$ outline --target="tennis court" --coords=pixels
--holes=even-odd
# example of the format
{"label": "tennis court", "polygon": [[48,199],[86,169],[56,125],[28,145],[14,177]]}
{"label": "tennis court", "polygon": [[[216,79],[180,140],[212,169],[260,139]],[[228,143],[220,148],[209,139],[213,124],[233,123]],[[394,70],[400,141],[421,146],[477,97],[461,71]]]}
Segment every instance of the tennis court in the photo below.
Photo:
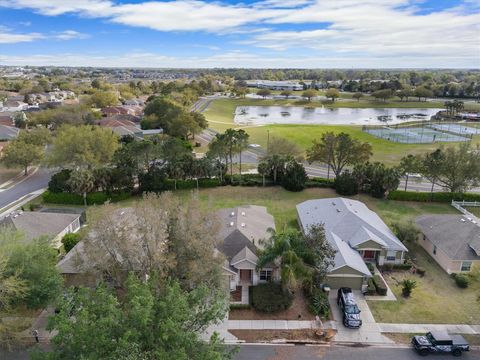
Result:
{"label": "tennis court", "polygon": [[432,129],[443,131],[455,133],[461,135],[475,135],[480,134],[480,129],[473,127],[465,125],[459,124],[433,124],[428,127],[434,128]]}
{"label": "tennis court", "polygon": [[402,127],[394,128],[384,126],[386,127],[364,127],[364,131],[374,136],[394,142],[405,143],[422,143],[445,142],[459,142],[468,141],[471,139],[469,135],[462,136],[451,132],[444,132],[426,127]]}

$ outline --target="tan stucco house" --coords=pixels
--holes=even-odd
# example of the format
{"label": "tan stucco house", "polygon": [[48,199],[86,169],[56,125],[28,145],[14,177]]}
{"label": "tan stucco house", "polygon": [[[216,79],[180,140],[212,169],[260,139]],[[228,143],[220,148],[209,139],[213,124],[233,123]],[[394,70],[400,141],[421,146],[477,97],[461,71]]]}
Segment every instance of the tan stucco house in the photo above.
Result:
{"label": "tan stucco house", "polygon": [[263,249],[262,242],[270,238],[271,234],[270,229],[275,230],[275,225],[273,216],[268,213],[266,207],[260,206],[248,205],[235,208],[222,209],[217,212],[221,226],[219,233],[220,242],[217,249],[224,255],[226,259],[223,268],[225,275],[228,276],[228,281],[230,290],[234,290],[240,286],[248,287],[263,282],[279,280],[279,271],[275,264],[268,264],[263,268],[257,270],[258,250]]}
{"label": "tan stucco house", "polygon": [[474,266],[480,266],[480,225],[473,219],[463,215],[422,215],[415,220],[422,233],[419,237],[418,242],[441,267],[449,274],[453,273],[470,272]]}
{"label": "tan stucco house", "polygon": [[324,224],[326,238],[336,251],[333,267],[329,269],[326,282],[332,288],[347,287],[364,291],[368,278],[372,276],[365,262],[374,263],[378,265],[403,263],[407,249],[375,212],[371,211],[365,204],[359,201],[339,197],[341,198],[333,198],[309,200],[297,205],[297,213],[299,225],[304,233],[308,232],[310,227],[317,224]]}

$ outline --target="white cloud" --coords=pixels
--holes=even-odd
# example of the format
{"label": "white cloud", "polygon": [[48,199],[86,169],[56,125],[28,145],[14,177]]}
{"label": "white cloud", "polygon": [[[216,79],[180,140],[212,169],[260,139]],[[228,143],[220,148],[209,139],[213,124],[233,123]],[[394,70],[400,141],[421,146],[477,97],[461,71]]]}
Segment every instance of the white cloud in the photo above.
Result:
{"label": "white cloud", "polygon": [[10,32],[10,30],[4,27],[0,26],[0,44],[11,44],[23,42],[29,42],[40,39],[42,39],[45,37],[42,34],[33,32],[31,33],[22,33],[24,34]]}
{"label": "white cloud", "polygon": [[401,64],[394,58],[375,57],[323,56],[299,56],[295,54],[287,56],[265,56],[239,51],[232,51],[226,53],[203,57],[192,56],[188,57],[177,57],[144,52],[108,55],[90,55],[69,53],[65,54],[34,54],[26,56],[18,56],[0,55],[0,64],[15,66],[80,66],[103,67],[190,68],[236,67],[243,68],[382,68],[464,68],[471,67],[471,61],[469,57],[453,54],[448,57],[423,57],[407,56],[402,58]]}
{"label": "white cloud", "polygon": [[66,30],[55,34],[54,37],[55,39],[62,40],[84,39],[85,39],[89,37],[89,35],[87,34],[82,33],[72,30]]}

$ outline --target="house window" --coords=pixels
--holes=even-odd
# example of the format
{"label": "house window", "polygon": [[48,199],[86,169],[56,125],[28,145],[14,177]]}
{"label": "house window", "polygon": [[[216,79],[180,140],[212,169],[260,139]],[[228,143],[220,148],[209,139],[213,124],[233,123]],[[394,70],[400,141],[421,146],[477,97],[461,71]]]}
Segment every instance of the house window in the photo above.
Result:
{"label": "house window", "polygon": [[433,254],[436,255],[437,249],[436,245],[434,245],[433,250]]}
{"label": "house window", "polygon": [[463,261],[461,265],[461,271],[464,272],[469,272],[471,269],[472,262],[470,261]]}
{"label": "house window", "polygon": [[260,273],[260,281],[271,281],[272,279],[272,270],[261,270]]}
{"label": "house window", "polygon": [[396,251],[387,251],[386,258],[387,261],[395,261],[396,259]]}

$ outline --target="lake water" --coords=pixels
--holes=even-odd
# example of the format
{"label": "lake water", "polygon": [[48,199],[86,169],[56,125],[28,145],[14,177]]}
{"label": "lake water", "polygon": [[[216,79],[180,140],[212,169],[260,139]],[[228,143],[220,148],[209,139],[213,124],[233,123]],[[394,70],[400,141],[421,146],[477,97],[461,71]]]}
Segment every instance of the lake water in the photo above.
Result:
{"label": "lake water", "polygon": [[443,109],[405,108],[337,108],[290,106],[240,106],[236,108],[234,119],[235,124],[248,125],[281,124],[310,124],[308,125],[323,124],[352,125],[367,125],[396,124],[411,121],[423,121],[430,120],[431,116]]}

